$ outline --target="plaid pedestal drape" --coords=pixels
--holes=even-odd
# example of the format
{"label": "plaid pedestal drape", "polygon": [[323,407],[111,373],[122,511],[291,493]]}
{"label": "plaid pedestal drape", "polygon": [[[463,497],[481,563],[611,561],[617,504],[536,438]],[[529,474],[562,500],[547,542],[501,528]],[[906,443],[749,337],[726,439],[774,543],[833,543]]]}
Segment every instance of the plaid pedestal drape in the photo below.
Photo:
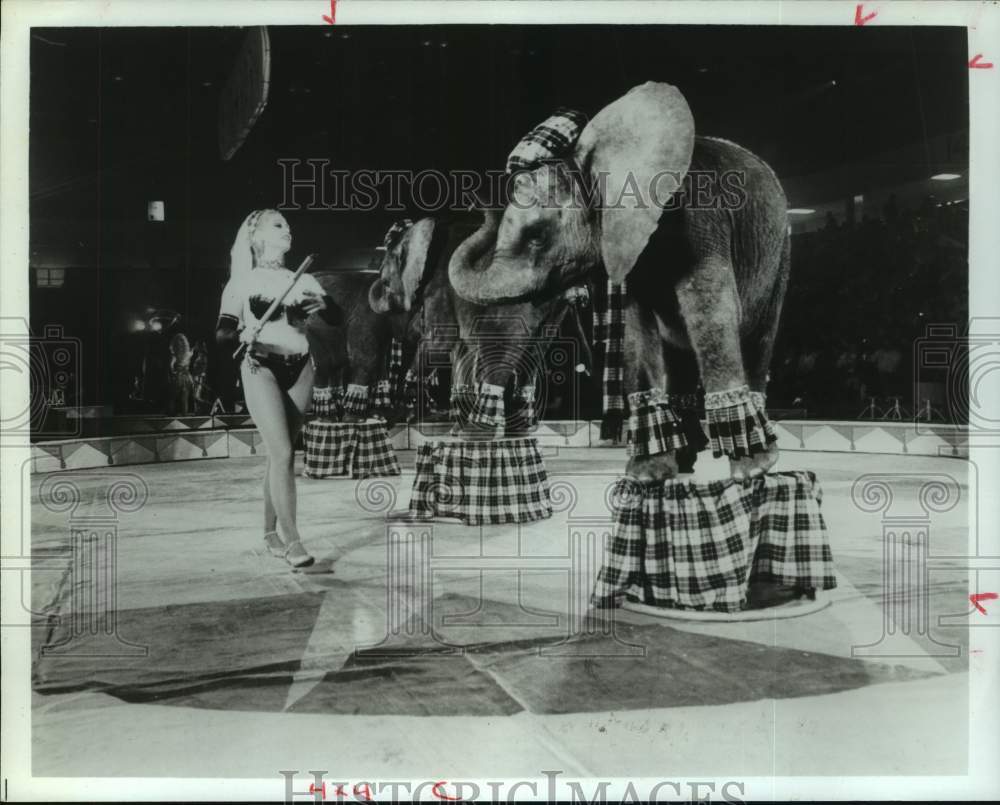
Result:
{"label": "plaid pedestal drape", "polygon": [[642,483],[629,478],[620,479],[614,491],[615,528],[591,598],[594,606],[605,607],[620,603],[622,598],[656,607],[734,612],[746,607],[749,581],[759,579],[802,588],[830,589],[836,586],[829,539],[820,509],[822,492],[813,472],[799,471],[766,475],[746,487],[728,480],[704,483],[676,480]]}
{"label": "plaid pedestal drape", "polygon": [[419,447],[416,459],[416,472],[409,505],[410,513],[416,517],[453,517],[461,519],[466,525],[479,525],[529,522],[551,516],[552,512],[547,475],[537,441],[534,437],[493,441],[427,442]]}
{"label": "plaid pedestal drape", "polygon": [[400,469],[396,455],[389,441],[384,424],[379,421],[349,423],[312,420],[306,424],[303,432],[305,447],[305,461],[304,476],[311,478],[321,478],[350,475],[354,479],[400,475]]}

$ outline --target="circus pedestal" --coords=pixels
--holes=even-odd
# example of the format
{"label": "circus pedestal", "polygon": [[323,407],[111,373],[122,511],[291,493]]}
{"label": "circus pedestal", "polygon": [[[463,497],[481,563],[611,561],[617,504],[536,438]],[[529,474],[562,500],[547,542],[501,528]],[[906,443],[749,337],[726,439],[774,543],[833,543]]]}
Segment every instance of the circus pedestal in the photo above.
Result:
{"label": "circus pedestal", "polygon": [[591,598],[595,607],[610,607],[624,602],[627,607],[664,615],[688,613],[743,613],[754,605],[749,595],[753,583],[781,585],[814,597],[816,592],[837,586],[828,536],[820,509],[821,489],[811,471],[768,474],[745,487],[730,480],[698,483],[686,479],[642,483],[625,477],[618,482],[613,494],[615,528]]}
{"label": "circus pedestal", "polygon": [[439,440],[426,442],[419,447],[416,458],[416,473],[410,499],[408,514],[413,518],[457,518],[467,525],[489,525],[531,522],[552,516],[552,508],[548,480],[537,438],[528,437],[485,441]]}
{"label": "circus pedestal", "polygon": [[314,419],[306,424],[303,434],[305,449],[305,464],[304,475],[309,478],[348,477],[355,479],[400,475],[400,469],[395,452],[389,441],[384,422],[380,420],[370,420],[362,422],[336,422],[324,419]]}

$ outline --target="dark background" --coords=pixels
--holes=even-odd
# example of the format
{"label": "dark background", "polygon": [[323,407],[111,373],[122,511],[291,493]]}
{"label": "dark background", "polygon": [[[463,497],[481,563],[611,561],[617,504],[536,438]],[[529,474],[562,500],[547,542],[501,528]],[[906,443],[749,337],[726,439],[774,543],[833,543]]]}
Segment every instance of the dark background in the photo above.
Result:
{"label": "dark background", "polygon": [[[693,26],[379,26],[340,28],[270,27],[272,66],[269,105],[231,162],[220,160],[217,130],[219,97],[247,31],[241,28],[33,29],[31,48],[30,197],[32,270],[62,269],[62,285],[31,288],[31,320],[36,334],[53,322],[83,342],[81,403],[109,403],[124,411],[137,357],[149,350],[148,334],[132,332],[154,310],[174,311],[192,343],[211,336],[234,233],[249,209],[280,204],[283,193],[280,158],[329,159],[331,168],[497,170],[519,137],[561,104],[592,113],[643,80],[663,80],[677,85],[689,100],[699,132],[734,140],[769,161],[787,189],[791,206],[816,207],[818,219],[795,227],[792,277],[775,364],[771,400],[786,405],[804,395],[811,411],[852,416],[869,394],[912,394],[912,345],[929,321],[963,322],[967,317],[967,63],[965,29]],[[300,211],[287,214],[295,236],[294,260],[308,250],[321,253],[321,267],[363,267],[397,212]],[[964,177],[945,202],[931,177],[943,164]],[[896,185],[910,189],[891,205],[855,207],[854,195],[888,194]],[[877,348],[901,353],[901,368],[882,372],[870,356]],[[146,222],[146,201],[165,201],[166,222]],[[949,144],[946,161],[935,144],[945,138]]]}

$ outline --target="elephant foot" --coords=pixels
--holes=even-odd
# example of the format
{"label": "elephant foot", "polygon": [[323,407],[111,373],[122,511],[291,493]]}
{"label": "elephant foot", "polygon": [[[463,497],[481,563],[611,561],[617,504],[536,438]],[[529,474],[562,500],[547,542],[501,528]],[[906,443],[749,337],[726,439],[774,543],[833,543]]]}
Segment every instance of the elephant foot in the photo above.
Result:
{"label": "elephant foot", "polygon": [[809,600],[816,600],[816,590],[798,585],[787,585],[774,582],[754,579],[749,583],[747,609],[761,609],[778,606],[796,601],[805,598]]}
{"label": "elephant foot", "polygon": [[681,448],[676,451],[678,470],[679,474],[689,474],[693,473],[698,454],[698,451],[689,447]]}
{"label": "elephant foot", "polygon": [[674,478],[679,474],[677,455],[674,450],[662,453],[645,456],[635,456],[630,459],[625,470],[626,474],[641,482],[652,481],[656,482]]}
{"label": "elephant foot", "polygon": [[779,455],[778,443],[772,442],[767,447],[766,452],[757,453],[750,457],[746,457],[730,461],[730,474],[733,480],[739,483],[747,483],[756,478],[761,477],[776,465]]}

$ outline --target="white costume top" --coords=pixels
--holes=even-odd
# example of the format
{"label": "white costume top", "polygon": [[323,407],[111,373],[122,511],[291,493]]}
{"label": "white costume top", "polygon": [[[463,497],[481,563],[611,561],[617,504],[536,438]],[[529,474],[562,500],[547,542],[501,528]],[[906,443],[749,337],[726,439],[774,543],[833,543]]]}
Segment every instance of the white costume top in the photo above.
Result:
{"label": "white costume top", "polygon": [[[315,277],[309,274],[302,274],[269,321],[260,330],[256,343],[264,351],[285,355],[300,355],[309,352],[308,343],[304,333],[291,322],[298,321],[300,326],[307,315],[302,309],[306,300],[304,291],[310,291],[321,297],[326,293]],[[244,327],[256,327],[273,301],[283,293],[294,275],[293,271],[286,268],[255,268],[248,273],[231,279],[224,294],[235,294],[241,302],[242,323]]]}

